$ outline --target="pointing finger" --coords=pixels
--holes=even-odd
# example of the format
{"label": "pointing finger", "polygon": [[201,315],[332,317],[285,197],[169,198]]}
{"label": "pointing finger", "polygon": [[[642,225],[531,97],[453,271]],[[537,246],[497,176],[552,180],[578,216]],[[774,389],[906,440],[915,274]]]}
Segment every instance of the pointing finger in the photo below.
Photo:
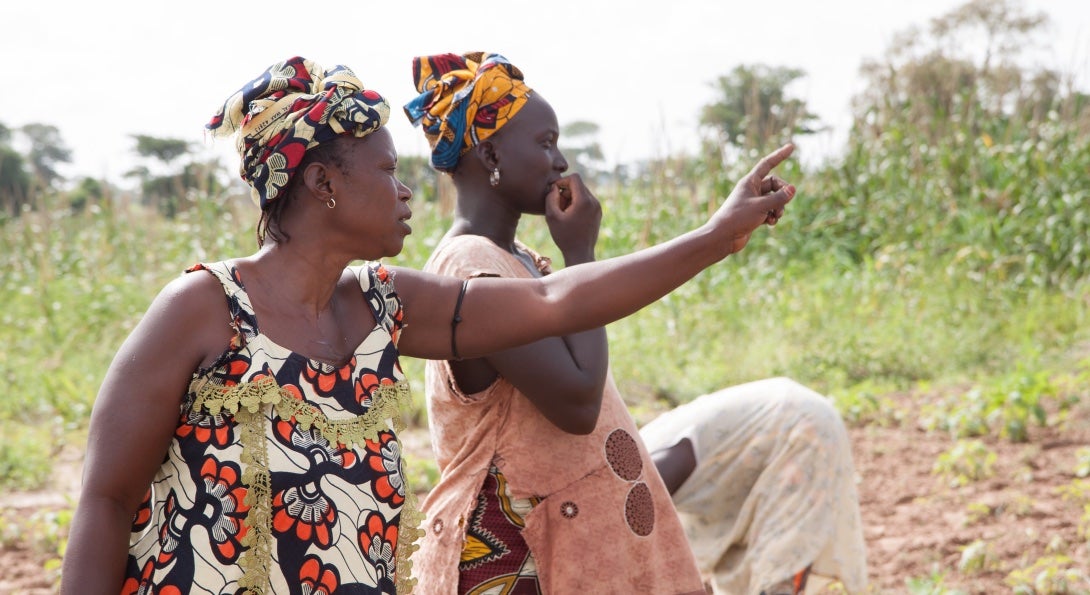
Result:
{"label": "pointing finger", "polygon": [[759,180],[763,179],[777,166],[789,157],[794,150],[795,146],[789,143],[762,158],[755,167],[751,170],[750,175],[755,177]]}

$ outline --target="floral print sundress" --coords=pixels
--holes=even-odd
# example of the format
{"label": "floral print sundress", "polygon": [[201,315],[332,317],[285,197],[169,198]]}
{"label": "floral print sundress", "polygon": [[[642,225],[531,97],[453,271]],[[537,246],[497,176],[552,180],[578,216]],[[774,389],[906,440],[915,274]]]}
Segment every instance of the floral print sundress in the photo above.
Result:
{"label": "floral print sundress", "polygon": [[307,358],[274,343],[262,333],[238,271],[230,262],[196,265],[187,272],[206,271],[217,277],[224,289],[235,335],[229,348],[213,365],[195,372],[184,399],[177,426],[167,454],[133,521],[123,593],[407,593],[412,587],[408,558],[416,546],[418,515],[404,480],[400,444],[395,433],[401,427],[400,409],[410,398],[395,346],[402,327],[402,307],[388,272],[379,264],[352,267],[377,323],[344,366],[339,367]]}

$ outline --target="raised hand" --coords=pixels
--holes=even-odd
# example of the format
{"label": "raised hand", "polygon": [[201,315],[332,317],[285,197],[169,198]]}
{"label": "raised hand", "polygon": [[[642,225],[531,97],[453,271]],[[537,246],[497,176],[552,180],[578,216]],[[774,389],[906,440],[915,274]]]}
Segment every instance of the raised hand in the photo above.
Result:
{"label": "raised hand", "polygon": [[721,234],[729,244],[731,254],[744,248],[754,230],[762,224],[774,225],[783,217],[785,206],[795,196],[795,187],[771,173],[773,169],[789,157],[794,149],[794,144],[787,144],[762,158],[751,171],[739,180],[731,193],[709,222],[717,234]]}
{"label": "raised hand", "polygon": [[597,240],[602,214],[600,203],[584,183],[579,174],[573,174],[555,181],[546,198],[546,220],[553,240],[564,257],[566,266],[594,260],[594,248]]}

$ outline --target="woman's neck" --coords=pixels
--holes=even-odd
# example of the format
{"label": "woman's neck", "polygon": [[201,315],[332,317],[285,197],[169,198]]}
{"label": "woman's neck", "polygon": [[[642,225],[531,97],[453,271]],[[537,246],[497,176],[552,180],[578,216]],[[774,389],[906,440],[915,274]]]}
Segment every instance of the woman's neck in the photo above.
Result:
{"label": "woman's neck", "polygon": [[489,238],[495,244],[510,251],[515,252],[515,239],[520,219],[521,213],[507,206],[494,194],[488,197],[469,198],[459,191],[454,214],[454,220],[449,235],[477,235]]}
{"label": "woman's neck", "polygon": [[259,283],[267,287],[275,286],[280,290],[281,298],[313,311],[317,315],[330,307],[337,285],[348,263],[342,258],[336,258],[318,251],[304,249],[293,240],[279,243],[268,241],[258,252],[248,259],[251,279],[256,274]]}

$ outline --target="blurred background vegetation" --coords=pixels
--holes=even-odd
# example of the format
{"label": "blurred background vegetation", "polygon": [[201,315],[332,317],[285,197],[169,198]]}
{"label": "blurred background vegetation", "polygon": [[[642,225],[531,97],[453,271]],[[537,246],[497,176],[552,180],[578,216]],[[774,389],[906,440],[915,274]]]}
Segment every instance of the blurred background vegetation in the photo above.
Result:
{"label": "blurred background vegetation", "polygon": [[[1090,94],[1074,85],[1072,74],[1029,63],[1022,51],[1040,36],[1045,19],[1004,0],[973,0],[922,29],[905,31],[882,56],[861,65],[864,88],[853,99],[853,125],[842,152],[805,168],[795,159],[777,172],[800,189],[779,226],[757,233],[749,248],[609,330],[613,371],[637,418],[721,387],[773,375],[789,375],[832,396],[850,423],[896,423],[914,415],[928,429],[1026,440],[1026,424],[1054,422],[1084,392],[1089,373],[1088,322],[1090,288]],[[161,286],[190,264],[252,253],[256,212],[230,166],[197,160],[191,146],[177,139],[133,136],[133,150],[141,165],[130,172],[131,190],[95,178],[63,179],[57,168],[71,158],[60,131],[44,122],[11,129],[0,124],[0,377],[8,390],[0,403],[0,489],[34,489],[46,483],[58,452],[84,447],[84,431],[99,383],[115,351]],[[606,167],[593,122],[570,122],[564,127],[562,142],[573,168],[588,178],[605,208],[598,257],[620,255],[699,226],[720,203],[746,168],[772,147],[820,131],[825,126],[791,90],[807,74],[797,69],[756,64],[740,66],[710,81],[717,98],[700,113],[701,152]],[[450,189],[419,156],[401,156],[401,177],[414,191],[414,234],[393,264],[420,268],[450,222]],[[558,257],[541,222],[525,222],[522,240]],[[422,428],[427,422],[419,389],[411,422]],[[422,364],[405,361],[411,381],[421,387]],[[434,469],[421,469],[426,481],[434,481]]]}

